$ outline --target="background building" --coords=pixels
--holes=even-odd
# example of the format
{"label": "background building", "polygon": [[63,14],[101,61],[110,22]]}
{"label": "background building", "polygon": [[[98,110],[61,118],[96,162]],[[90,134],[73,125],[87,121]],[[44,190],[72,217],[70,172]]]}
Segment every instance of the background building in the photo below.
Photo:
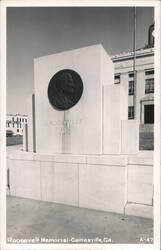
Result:
{"label": "background building", "polygon": [[14,135],[23,135],[24,124],[27,124],[28,120],[28,119],[27,115],[22,115],[18,114],[12,115],[14,114],[8,114],[6,118],[6,130],[10,130],[13,131]]}
{"label": "background building", "polygon": [[154,28],[154,24],[149,27],[148,40],[148,44],[143,48],[136,50],[135,57],[135,73],[136,71],[135,80],[134,84],[134,52],[127,52],[112,56],[113,61],[115,66],[115,77],[114,84],[122,84],[126,90],[128,97],[128,101],[127,114],[125,115],[126,119],[134,119],[138,120],[140,125],[139,130],[139,142],[140,150],[148,150],[154,148],[153,135],[154,119],[154,39],[153,34]]}

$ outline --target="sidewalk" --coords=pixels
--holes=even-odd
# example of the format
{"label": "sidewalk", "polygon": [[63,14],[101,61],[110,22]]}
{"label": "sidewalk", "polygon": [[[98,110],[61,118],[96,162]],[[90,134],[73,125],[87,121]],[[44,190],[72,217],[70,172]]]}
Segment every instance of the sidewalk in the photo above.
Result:
{"label": "sidewalk", "polygon": [[9,196],[7,198],[7,234],[8,240],[12,243],[11,239],[32,239],[37,237],[38,241],[34,243],[54,243],[49,240],[48,242],[39,242],[43,239],[69,239],[68,243],[82,243],[78,240],[87,239],[94,239],[99,238],[104,240],[109,243],[111,238],[112,243],[152,243],[151,241],[153,236],[153,221],[149,219],[145,219],[132,216],[127,216],[111,213],[69,206],[47,202],[33,200]]}

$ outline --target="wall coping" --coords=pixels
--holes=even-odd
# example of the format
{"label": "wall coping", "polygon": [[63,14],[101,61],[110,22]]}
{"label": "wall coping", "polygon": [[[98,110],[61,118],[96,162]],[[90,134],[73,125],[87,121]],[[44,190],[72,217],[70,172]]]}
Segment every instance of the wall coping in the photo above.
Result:
{"label": "wall coping", "polygon": [[7,159],[14,160],[18,160],[48,162],[52,162],[73,163],[78,164],[99,165],[104,165],[117,166],[124,167],[127,165],[136,165],[149,166],[153,166],[153,154],[148,155],[150,154],[148,152],[143,154],[129,155],[81,155],[61,154],[56,154],[50,155],[37,153],[27,152],[17,151],[7,152]]}

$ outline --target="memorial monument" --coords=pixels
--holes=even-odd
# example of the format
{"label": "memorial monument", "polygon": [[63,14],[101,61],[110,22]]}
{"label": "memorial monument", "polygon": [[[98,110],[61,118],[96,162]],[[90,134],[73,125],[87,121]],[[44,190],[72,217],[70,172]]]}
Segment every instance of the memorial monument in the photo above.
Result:
{"label": "memorial monument", "polygon": [[[135,153],[138,151],[136,127],[136,122],[127,121],[127,94],[125,99],[121,97],[126,95],[127,89],[123,89],[123,87],[114,85],[114,65],[109,56],[101,45],[96,45],[38,58],[34,61],[35,69],[35,123],[36,131],[35,136],[36,152],[51,154],[55,153],[82,154],[113,154],[128,153],[128,151]],[[123,129],[125,121],[131,124],[134,133],[135,146],[129,137],[126,143],[128,149],[124,149],[121,145],[124,133]]]}
{"label": "memorial monument", "polygon": [[[152,190],[151,185],[152,171],[147,162],[148,168],[148,175],[143,175],[147,170],[141,171],[139,164],[145,163],[144,159],[138,159],[134,156],[139,152],[139,123],[135,120],[127,120],[128,87],[120,84],[114,84],[114,65],[107,53],[101,45],[95,45],[87,47],[59,53],[34,59],[34,95],[29,100],[29,126],[26,130],[26,134],[24,142],[24,152],[17,156],[15,154],[8,157],[8,165],[11,170],[11,179],[14,180],[11,192],[13,195],[77,206],[121,213],[130,213],[129,206],[133,203],[141,203],[143,199],[145,204],[151,205]],[[142,180],[143,195],[138,197],[138,188],[140,184],[132,177],[139,174]],[[145,216],[145,214],[139,206],[139,216]],[[146,206],[151,216],[151,206]],[[12,163],[14,157],[14,168],[10,167]]]}

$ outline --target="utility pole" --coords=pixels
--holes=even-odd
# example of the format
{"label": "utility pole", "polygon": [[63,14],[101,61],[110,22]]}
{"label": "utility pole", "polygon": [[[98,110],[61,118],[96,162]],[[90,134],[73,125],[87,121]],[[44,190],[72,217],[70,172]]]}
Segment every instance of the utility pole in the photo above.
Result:
{"label": "utility pole", "polygon": [[133,97],[134,113],[134,119],[136,119],[136,95],[137,85],[136,70],[136,7],[133,7],[133,64],[134,80],[134,93]]}

